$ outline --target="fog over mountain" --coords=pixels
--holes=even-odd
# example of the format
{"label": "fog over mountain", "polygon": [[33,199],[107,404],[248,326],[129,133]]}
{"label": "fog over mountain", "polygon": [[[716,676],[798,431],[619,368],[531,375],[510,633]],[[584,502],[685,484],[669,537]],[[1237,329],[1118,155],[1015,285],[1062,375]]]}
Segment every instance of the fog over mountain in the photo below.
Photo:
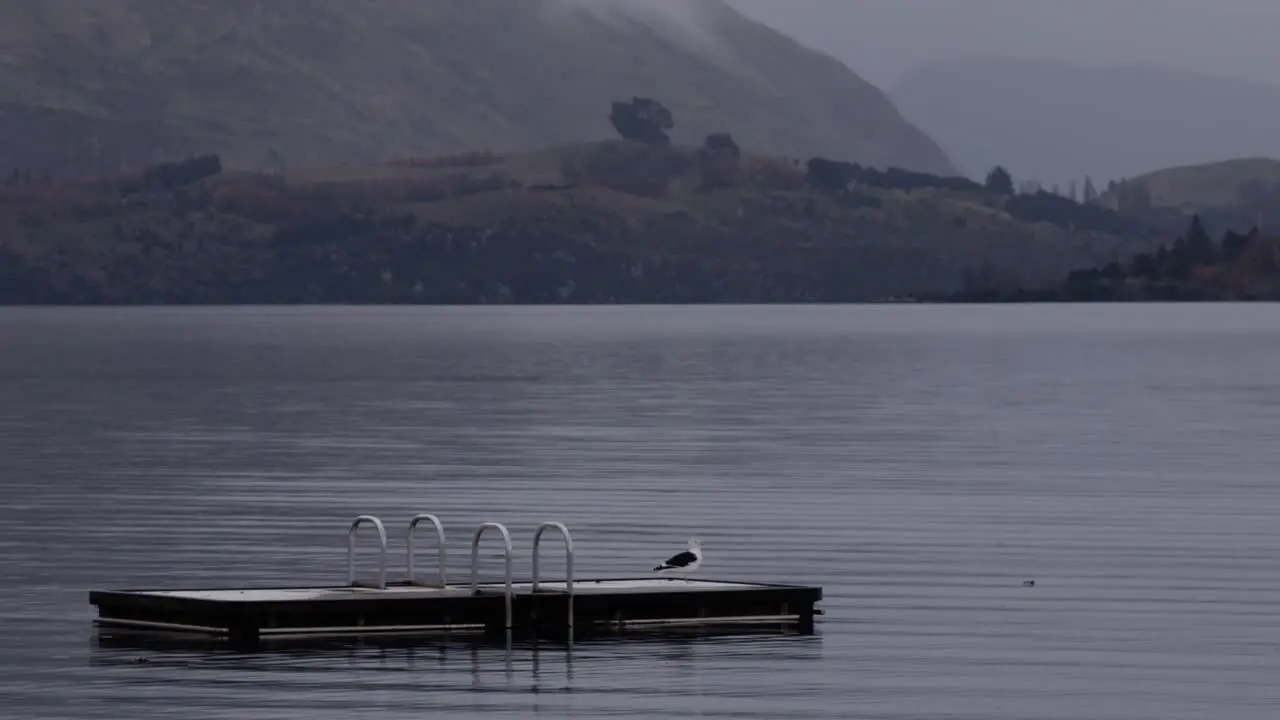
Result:
{"label": "fog over mountain", "polygon": [[1280,45],[1272,39],[1280,23],[1280,2],[1265,0],[857,0],[842,3],[820,0],[730,0],[740,10],[842,60],[862,76],[886,89],[903,115],[935,139],[966,174],[979,176],[997,162],[1050,186],[1091,174],[1096,181],[1141,174],[1166,167],[1256,156],[1280,157]]}
{"label": "fog over mountain", "polygon": [[1089,175],[1097,185],[1173,166],[1198,165],[1234,158],[1280,157],[1280,88],[1228,78],[1136,65],[1093,67],[1060,62],[1002,59],[977,59],[934,63],[911,71],[892,89],[891,96],[901,111],[944,147],[963,173],[980,178],[997,163],[1006,166],[1017,180],[1037,180],[1047,188],[1057,183],[1064,190]]}
{"label": "fog over mountain", "polygon": [[675,115],[674,142],[698,145],[711,133],[727,132],[751,152],[799,157],[829,154],[878,166],[893,165],[934,172],[954,171],[948,159],[928,137],[904,121],[882,90],[837,61],[738,13],[719,0],[270,0],[205,2],[197,0],[5,0],[0,12],[0,176],[15,172],[58,175],[107,173],[196,153],[217,152],[230,167],[290,167],[375,162],[395,157],[486,151],[519,151],[616,137],[609,119],[610,102],[638,96],[657,98]]}
{"label": "fog over mountain", "polygon": [[729,0],[738,9],[846,62],[859,74],[884,88],[893,85],[912,67],[932,61],[996,55],[1102,65],[1138,63],[1228,76],[1280,85],[1280,45],[1273,40],[1280,23],[1280,3],[1270,0],[891,0]]}

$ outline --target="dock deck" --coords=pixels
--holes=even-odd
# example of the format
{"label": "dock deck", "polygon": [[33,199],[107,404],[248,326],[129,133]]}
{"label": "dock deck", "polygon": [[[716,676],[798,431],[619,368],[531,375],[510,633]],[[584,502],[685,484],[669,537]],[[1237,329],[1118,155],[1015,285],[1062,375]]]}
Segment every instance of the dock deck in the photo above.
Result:
{"label": "dock deck", "polygon": [[[566,527],[558,523],[543,523],[536,531],[533,548],[533,579],[518,583],[511,578],[511,542],[505,526],[486,522],[473,533],[471,582],[451,585],[444,576],[446,550],[444,528],[436,516],[422,515],[413,518],[407,538],[407,579],[399,582],[386,582],[386,533],[380,520],[368,515],[357,518],[349,529],[348,584],[340,586],[224,589],[104,590],[90,592],[89,602],[98,608],[97,626],[108,628],[125,628],[223,637],[235,644],[254,645],[265,639],[362,635],[460,633],[511,633],[522,636],[557,639],[644,627],[790,625],[801,633],[812,633],[822,591],[819,587],[702,579],[656,578],[573,579],[573,541]],[[434,584],[415,579],[413,531],[422,520],[430,520],[437,530],[439,563]],[[358,527],[372,524],[378,532],[381,551],[377,582],[365,585],[355,580],[354,545]],[[505,577],[503,582],[477,582],[478,546],[483,533],[497,529],[505,541]],[[555,581],[539,579],[539,544],[544,530],[558,530],[566,545],[566,579]]]}

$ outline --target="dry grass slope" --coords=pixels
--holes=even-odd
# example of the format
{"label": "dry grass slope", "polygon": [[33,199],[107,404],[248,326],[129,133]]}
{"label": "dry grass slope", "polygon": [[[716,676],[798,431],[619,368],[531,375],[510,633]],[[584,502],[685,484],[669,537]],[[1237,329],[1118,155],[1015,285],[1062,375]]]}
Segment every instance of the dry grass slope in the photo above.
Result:
{"label": "dry grass slope", "polygon": [[835,61],[739,15],[717,0],[702,1],[716,44],[703,49],[652,23],[549,10],[552,0],[297,0],[201,2],[197,0],[10,0],[0,4],[0,135],[0,173],[15,167],[38,172],[93,173],[146,165],[189,153],[218,152],[229,165],[249,169],[281,163],[289,167],[368,163],[392,157],[442,155],[477,149],[505,153],[612,137],[607,103],[634,95],[655,96],[676,113],[676,141],[695,144],[710,132],[730,131],[743,146],[765,153],[801,157],[824,155],[940,173],[950,172],[949,160],[933,141],[902,119],[884,94]]}
{"label": "dry grass slope", "polygon": [[1260,181],[1268,184],[1280,183],[1280,160],[1268,158],[1243,158],[1214,163],[1164,169],[1133,178],[1130,182],[1145,184],[1151,191],[1153,207],[1176,208],[1186,205],[1198,207],[1228,207],[1240,204],[1240,187],[1252,181]]}
{"label": "dry grass slope", "polygon": [[125,194],[140,174],[83,182],[0,186],[0,301],[15,302],[752,302],[872,300],[917,292],[955,292],[977,273],[984,281],[1033,285],[1056,280],[1069,270],[1151,249],[1151,239],[1072,229],[1048,222],[1027,222],[1010,215],[1005,198],[981,190],[919,185],[906,189],[866,185],[840,192],[823,189],[795,160],[756,154],[743,157],[731,185],[707,188],[698,148],[606,141],[521,153],[476,153],[392,161],[361,167],[334,166],[273,176],[241,171],[220,172],[167,192]]}

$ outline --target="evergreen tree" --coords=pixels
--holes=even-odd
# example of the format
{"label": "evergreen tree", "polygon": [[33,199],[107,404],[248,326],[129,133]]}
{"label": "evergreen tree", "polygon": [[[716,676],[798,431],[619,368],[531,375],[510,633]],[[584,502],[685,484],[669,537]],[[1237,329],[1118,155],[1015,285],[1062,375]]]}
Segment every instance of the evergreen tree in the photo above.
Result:
{"label": "evergreen tree", "polygon": [[1193,261],[1202,264],[1211,263],[1214,259],[1215,244],[1204,228],[1200,217],[1198,213],[1193,216],[1186,238],[1186,245]]}
{"label": "evergreen tree", "polygon": [[1014,195],[1014,190],[1013,181],[1009,172],[1001,166],[997,166],[988,173],[986,178],[985,185],[988,190],[1004,195]]}
{"label": "evergreen tree", "polygon": [[1082,198],[1084,203],[1089,204],[1096,202],[1099,195],[1090,177],[1086,175],[1085,179]]}

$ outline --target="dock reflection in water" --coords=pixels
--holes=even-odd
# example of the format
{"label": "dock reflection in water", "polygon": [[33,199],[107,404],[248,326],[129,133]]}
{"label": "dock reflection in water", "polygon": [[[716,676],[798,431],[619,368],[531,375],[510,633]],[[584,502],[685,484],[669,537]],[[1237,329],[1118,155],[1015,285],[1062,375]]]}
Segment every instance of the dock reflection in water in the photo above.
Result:
{"label": "dock reflection in water", "polygon": [[[432,692],[466,692],[548,695],[572,694],[585,673],[589,689],[576,691],[587,696],[633,692],[645,686],[646,675],[634,671],[658,661],[668,668],[667,675],[683,679],[651,690],[671,697],[698,698],[698,668],[704,664],[820,662],[822,634],[802,635],[782,625],[776,629],[668,629],[627,633],[613,638],[560,643],[538,642],[491,642],[477,636],[430,639],[408,638],[293,639],[272,641],[253,651],[232,650],[215,638],[137,631],[103,631],[90,638],[90,666],[111,671],[118,692],[144,697],[150,690],[174,691],[173,683],[192,683],[192,687],[256,690],[268,687],[281,694],[324,692],[327,676],[337,674],[347,689],[415,693],[417,710],[457,708],[453,703],[438,705],[427,700]],[[540,708],[535,697],[533,709],[554,710],[554,706]],[[527,700],[516,701],[516,706],[528,707]]]}

